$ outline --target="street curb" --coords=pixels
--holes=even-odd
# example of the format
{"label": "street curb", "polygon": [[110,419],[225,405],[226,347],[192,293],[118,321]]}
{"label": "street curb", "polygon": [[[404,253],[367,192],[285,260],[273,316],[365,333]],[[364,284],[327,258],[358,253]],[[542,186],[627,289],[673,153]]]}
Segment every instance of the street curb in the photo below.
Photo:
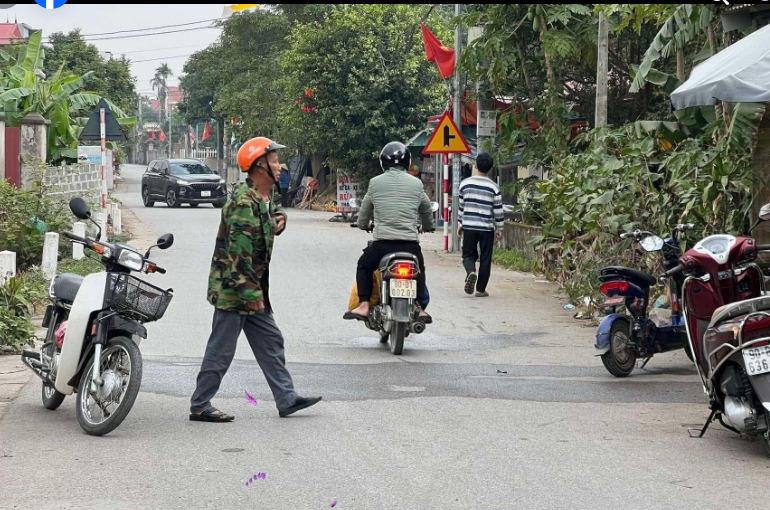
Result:
{"label": "street curb", "polygon": [[[22,363],[20,355],[16,354],[10,354],[8,355],[0,355],[0,420],[2,420],[5,414],[27,384],[34,378],[34,374]],[[39,339],[43,339],[47,330],[41,329],[42,316],[33,317],[32,321],[36,328],[36,333]]]}

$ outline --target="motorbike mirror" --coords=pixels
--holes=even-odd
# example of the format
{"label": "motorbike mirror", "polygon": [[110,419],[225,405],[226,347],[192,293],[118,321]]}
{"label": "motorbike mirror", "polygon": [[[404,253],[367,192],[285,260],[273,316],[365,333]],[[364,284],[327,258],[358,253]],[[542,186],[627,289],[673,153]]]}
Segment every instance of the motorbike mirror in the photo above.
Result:
{"label": "motorbike mirror", "polygon": [[91,218],[91,214],[88,206],[84,200],[80,197],[76,197],[71,200],[69,204],[71,212],[79,219],[83,220],[87,220]]}
{"label": "motorbike mirror", "polygon": [[174,243],[174,235],[169,233],[162,236],[157,240],[157,247],[162,250],[165,250],[171,247]]}
{"label": "motorbike mirror", "polygon": [[439,204],[436,202],[431,202],[431,212],[435,213],[436,212],[439,210]]}
{"label": "motorbike mirror", "polygon": [[358,199],[352,198],[354,199],[350,199],[349,202],[350,207],[356,208],[360,207],[360,202]]}
{"label": "motorbike mirror", "polygon": [[760,220],[765,221],[770,221],[770,204],[766,204],[761,208],[758,216]]}
{"label": "motorbike mirror", "polygon": [[643,249],[648,252],[654,252],[659,251],[663,249],[664,243],[663,239],[657,236],[649,236],[644,238],[640,243]]}

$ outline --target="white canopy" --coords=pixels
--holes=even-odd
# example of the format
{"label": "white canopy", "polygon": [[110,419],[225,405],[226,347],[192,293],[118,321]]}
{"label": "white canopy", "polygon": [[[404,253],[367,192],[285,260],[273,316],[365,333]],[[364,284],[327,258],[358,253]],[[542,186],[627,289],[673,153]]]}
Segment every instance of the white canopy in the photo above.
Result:
{"label": "white canopy", "polygon": [[689,79],[671,94],[671,102],[676,110],[694,106],[715,105],[717,101],[753,103],[770,102],[770,24],[718,53],[694,69]]}

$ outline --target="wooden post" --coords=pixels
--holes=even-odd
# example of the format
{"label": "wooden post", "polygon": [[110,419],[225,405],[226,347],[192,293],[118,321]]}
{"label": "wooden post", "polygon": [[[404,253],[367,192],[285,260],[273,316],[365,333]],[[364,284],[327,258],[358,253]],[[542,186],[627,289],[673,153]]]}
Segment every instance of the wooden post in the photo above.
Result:
{"label": "wooden post", "polygon": [[[72,243],[73,252],[72,256],[74,260],[81,260],[85,257],[84,252],[84,248],[82,244],[76,243]],[[78,236],[82,237],[86,237],[86,224],[82,222],[75,222],[73,225],[73,233]]]}
{"label": "wooden post", "polygon": [[59,234],[50,232],[45,235],[42,263],[41,267],[44,273],[49,280],[53,279],[56,275],[58,263]]}
{"label": "wooden post", "polygon": [[0,285],[4,285],[7,280],[16,276],[16,253],[9,251],[2,251],[0,254]]}

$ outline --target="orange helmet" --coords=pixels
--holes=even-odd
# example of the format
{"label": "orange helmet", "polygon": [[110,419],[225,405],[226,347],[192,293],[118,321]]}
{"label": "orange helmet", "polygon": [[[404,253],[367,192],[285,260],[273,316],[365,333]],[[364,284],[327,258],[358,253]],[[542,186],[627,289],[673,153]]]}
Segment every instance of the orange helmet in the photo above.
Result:
{"label": "orange helmet", "polygon": [[264,137],[257,137],[249,140],[242,145],[237,154],[237,158],[238,164],[242,172],[248,172],[254,162],[270,152],[285,148],[286,147]]}

